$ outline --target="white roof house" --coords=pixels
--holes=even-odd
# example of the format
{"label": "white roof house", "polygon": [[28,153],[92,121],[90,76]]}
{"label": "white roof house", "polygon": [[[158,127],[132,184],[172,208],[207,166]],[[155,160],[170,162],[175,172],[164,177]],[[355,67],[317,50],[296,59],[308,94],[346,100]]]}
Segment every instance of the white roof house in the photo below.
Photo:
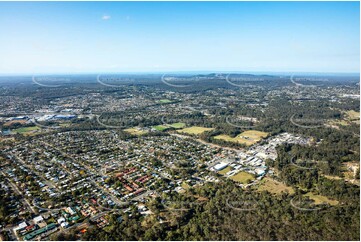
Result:
{"label": "white roof house", "polygon": [[19,230],[24,228],[28,226],[29,225],[25,222],[23,222],[19,224],[17,228],[16,226],[16,229],[13,230]]}
{"label": "white roof house", "polygon": [[68,222],[65,222],[61,223],[61,225],[64,229],[65,228],[69,226],[69,223]]}
{"label": "white roof house", "polygon": [[77,213],[72,209],[74,208],[68,207],[67,209],[70,214],[73,215]]}
{"label": "white roof house", "polygon": [[42,216],[40,215],[36,217],[33,219],[33,220],[35,224],[36,224],[44,220]]}
{"label": "white roof house", "polygon": [[61,223],[65,222],[65,219],[66,218],[62,217],[57,220],[58,224],[63,224]]}

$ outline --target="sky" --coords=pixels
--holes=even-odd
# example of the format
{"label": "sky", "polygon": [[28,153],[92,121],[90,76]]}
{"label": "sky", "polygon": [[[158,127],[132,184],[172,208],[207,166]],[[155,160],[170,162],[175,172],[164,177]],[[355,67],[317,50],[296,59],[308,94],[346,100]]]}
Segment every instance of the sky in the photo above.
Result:
{"label": "sky", "polygon": [[159,72],[186,71],[298,72],[336,72],[359,73],[360,69],[360,9],[359,2],[0,2],[0,74],[49,73]]}

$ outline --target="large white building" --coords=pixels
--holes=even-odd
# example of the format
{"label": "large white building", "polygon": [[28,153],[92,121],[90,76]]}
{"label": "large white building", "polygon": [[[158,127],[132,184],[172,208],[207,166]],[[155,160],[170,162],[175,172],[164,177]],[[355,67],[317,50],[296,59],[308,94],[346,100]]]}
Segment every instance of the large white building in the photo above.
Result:
{"label": "large white building", "polygon": [[214,166],[214,169],[217,171],[219,171],[227,167],[229,165],[226,163],[222,162]]}

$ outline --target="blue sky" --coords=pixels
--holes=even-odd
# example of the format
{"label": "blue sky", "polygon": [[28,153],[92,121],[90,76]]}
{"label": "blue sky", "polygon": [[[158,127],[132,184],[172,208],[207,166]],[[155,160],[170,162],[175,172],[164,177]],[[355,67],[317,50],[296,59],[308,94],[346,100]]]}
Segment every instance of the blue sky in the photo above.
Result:
{"label": "blue sky", "polygon": [[75,73],[124,72],[202,71],[299,72],[359,72],[360,60],[360,11],[359,2],[0,2],[0,74],[19,73]]}

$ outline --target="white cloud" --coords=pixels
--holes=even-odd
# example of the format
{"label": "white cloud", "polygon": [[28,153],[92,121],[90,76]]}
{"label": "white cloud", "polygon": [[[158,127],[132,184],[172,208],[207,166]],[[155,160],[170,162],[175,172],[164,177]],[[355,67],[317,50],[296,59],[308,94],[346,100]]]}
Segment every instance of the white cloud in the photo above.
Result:
{"label": "white cloud", "polygon": [[102,20],[108,20],[112,17],[111,16],[107,15],[103,15],[102,18]]}

